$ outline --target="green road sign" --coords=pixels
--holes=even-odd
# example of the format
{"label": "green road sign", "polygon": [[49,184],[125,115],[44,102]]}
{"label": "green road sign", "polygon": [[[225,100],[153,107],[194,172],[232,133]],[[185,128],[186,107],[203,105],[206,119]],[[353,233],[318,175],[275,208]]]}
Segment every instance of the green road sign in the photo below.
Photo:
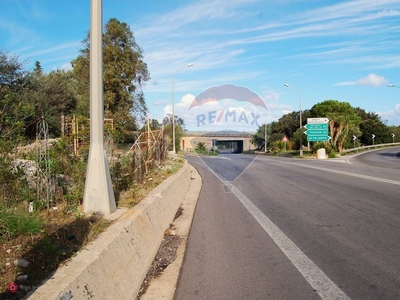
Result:
{"label": "green road sign", "polygon": [[328,124],[326,123],[322,123],[318,124],[306,124],[304,127],[307,129],[315,130],[318,129],[324,130],[328,130]]}
{"label": "green road sign", "polygon": [[328,135],[328,129],[310,129],[303,132],[307,135]]}
{"label": "green road sign", "polygon": [[328,141],[332,138],[330,136],[326,135],[308,135],[307,138],[307,140],[311,142],[320,141]]}

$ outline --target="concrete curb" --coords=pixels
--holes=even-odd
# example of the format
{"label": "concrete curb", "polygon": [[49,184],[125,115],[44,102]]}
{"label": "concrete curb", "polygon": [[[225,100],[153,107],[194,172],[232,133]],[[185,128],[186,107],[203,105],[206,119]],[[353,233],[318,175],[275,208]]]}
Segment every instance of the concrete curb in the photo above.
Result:
{"label": "concrete curb", "polygon": [[163,272],[160,276],[152,280],[144,295],[142,295],[141,300],[157,300],[162,299],[169,300],[173,299],[181,267],[183,262],[187,240],[191,226],[197,202],[200,192],[202,184],[202,180],[200,175],[194,167],[190,166],[191,170],[191,185],[181,206],[183,208],[182,215],[177,218],[174,222],[174,226],[177,237],[178,235],[182,240],[181,244],[178,249],[176,258]]}
{"label": "concrete curb", "polygon": [[135,299],[142,283],[163,239],[165,230],[168,229],[174,218],[176,212],[189,192],[193,168],[185,161],[183,168],[167,179],[152,191],[147,197],[134,207],[126,212],[93,242],[88,245],[66,264],[58,269],[53,276],[41,285],[28,299],[33,300],[53,300],[85,299]]}

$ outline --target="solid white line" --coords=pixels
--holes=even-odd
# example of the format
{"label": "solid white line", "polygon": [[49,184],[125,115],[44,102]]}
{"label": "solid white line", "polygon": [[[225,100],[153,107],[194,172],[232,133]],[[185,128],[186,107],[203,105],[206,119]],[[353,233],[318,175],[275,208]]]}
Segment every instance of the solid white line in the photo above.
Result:
{"label": "solid white line", "polygon": [[333,300],[350,299],[331,279],[300,250],[271,220],[265,215],[241,192],[230,182],[226,180],[221,176],[213,171],[208,165],[203,162],[204,165],[222,182],[225,187],[229,187],[230,191],[234,194],[255,219],[300,272],[313,288],[320,296],[324,300]]}
{"label": "solid white line", "polygon": [[308,168],[320,170],[328,172],[340,174],[348,176],[356,177],[375,181],[387,183],[391,184],[400,185],[400,181],[398,181],[387,179],[376,177],[365,175],[343,171],[336,170],[323,168],[315,166],[301,164],[297,163],[287,162],[279,161],[282,163],[288,164],[295,165]]}
{"label": "solid white line", "polygon": [[232,191],[241,202],[273,240],[305,278],[321,297],[322,299],[327,300],[350,299],[338,286],[301,251],[301,250],[266,216],[243,194],[239,191],[236,187],[232,186]]}

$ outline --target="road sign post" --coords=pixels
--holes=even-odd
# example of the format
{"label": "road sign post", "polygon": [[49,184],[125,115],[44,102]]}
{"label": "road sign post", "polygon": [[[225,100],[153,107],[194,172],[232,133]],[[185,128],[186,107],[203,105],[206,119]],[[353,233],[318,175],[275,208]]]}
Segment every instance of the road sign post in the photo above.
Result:
{"label": "road sign post", "polygon": [[321,141],[325,142],[330,140],[328,124],[329,120],[328,118],[307,118],[307,123],[304,127],[307,129],[305,133],[307,137],[308,142],[314,142]]}

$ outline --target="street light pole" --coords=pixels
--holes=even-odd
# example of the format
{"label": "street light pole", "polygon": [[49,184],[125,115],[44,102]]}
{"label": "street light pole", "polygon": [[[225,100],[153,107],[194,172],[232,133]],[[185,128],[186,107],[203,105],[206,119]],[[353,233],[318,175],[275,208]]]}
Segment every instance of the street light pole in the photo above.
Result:
{"label": "street light pole", "polygon": [[265,118],[264,134],[265,144],[264,153],[268,152],[267,151],[267,140],[268,136],[267,129],[268,128],[267,125],[267,118]]}
{"label": "street light pole", "polygon": [[389,84],[386,86],[391,87],[395,87],[400,88],[400,86],[398,86],[393,84]]}
{"label": "street light pole", "polygon": [[175,122],[174,103],[174,83],[176,74],[182,69],[191,67],[195,64],[191,63],[189,63],[189,64],[182,67],[175,71],[172,82],[172,128],[173,142],[172,140],[173,146],[173,152],[176,153],[175,140]]}
{"label": "street light pole", "polygon": [[110,214],[116,210],[116,205],[106,153],[104,146],[104,114],[103,109],[104,105],[103,84],[103,62],[102,39],[102,1],[95,0],[91,0],[90,5],[91,18],[90,27],[90,144],[84,194],[83,203],[84,212],[89,213],[98,212],[104,214]]}
{"label": "street light pole", "polygon": [[286,83],[284,85],[285,87],[289,87],[295,89],[297,91],[299,99],[300,118],[300,151],[300,156],[303,156],[302,141],[303,134],[302,129],[302,115],[301,100],[301,96],[297,88]]}
{"label": "street light pole", "polygon": [[265,122],[265,126],[264,131],[265,131],[264,134],[265,144],[264,151],[266,154],[267,150],[267,131],[266,130],[267,126]]}

